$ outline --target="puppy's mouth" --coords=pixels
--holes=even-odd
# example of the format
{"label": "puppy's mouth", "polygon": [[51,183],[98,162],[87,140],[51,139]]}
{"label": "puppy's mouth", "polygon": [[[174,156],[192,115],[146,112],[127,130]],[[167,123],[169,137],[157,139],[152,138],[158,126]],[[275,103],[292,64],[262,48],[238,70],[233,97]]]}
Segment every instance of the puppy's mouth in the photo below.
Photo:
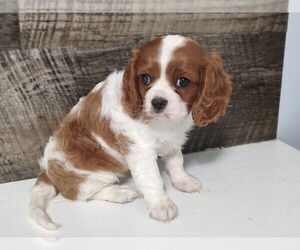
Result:
{"label": "puppy's mouth", "polygon": [[152,109],[146,113],[150,120],[164,121],[176,122],[174,123],[179,122],[187,118],[189,114],[190,113],[183,113],[179,115],[178,113],[170,112],[167,111],[169,110],[165,110],[161,112],[157,112],[153,109]]}
{"label": "puppy's mouth", "polygon": [[167,107],[162,110],[158,110],[152,107],[148,108],[150,107],[144,106],[145,113],[149,120],[165,121],[176,122],[186,118],[186,115],[180,114],[177,112],[173,112]]}
{"label": "puppy's mouth", "polygon": [[171,113],[166,111],[160,112],[156,112],[153,110],[151,110],[148,114],[151,119],[156,120],[167,120],[171,122],[178,122],[182,121],[182,120],[187,118],[188,114],[184,115],[178,116],[171,112]]}
{"label": "puppy's mouth", "polygon": [[152,109],[148,112],[148,114],[147,115],[153,119],[159,119],[163,118],[168,119],[170,118],[169,114],[163,111],[160,111],[162,112]]}

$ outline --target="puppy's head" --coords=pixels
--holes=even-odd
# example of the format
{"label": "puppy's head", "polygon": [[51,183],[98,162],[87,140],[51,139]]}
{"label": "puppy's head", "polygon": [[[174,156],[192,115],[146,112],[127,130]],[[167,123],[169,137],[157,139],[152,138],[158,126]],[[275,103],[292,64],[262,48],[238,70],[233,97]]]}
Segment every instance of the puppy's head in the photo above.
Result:
{"label": "puppy's head", "polygon": [[195,41],[181,36],[175,35],[156,39],[134,50],[132,56],[125,69],[123,79],[123,103],[126,110],[132,118],[138,118],[143,116],[149,119],[168,119],[171,121],[179,121],[186,118],[189,113],[191,113],[195,124],[199,126],[205,126],[210,123],[217,120],[219,116],[223,113],[228,103],[231,92],[231,82],[228,75],[222,67],[221,59],[218,54],[208,52],[204,49]]}

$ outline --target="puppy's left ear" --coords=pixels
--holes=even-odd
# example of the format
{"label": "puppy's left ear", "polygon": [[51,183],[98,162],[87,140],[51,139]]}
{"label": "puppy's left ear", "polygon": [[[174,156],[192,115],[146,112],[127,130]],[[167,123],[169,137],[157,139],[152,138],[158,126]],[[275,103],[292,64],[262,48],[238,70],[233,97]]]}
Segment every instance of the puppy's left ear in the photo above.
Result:
{"label": "puppy's left ear", "polygon": [[198,96],[192,107],[191,113],[195,124],[201,127],[208,125],[208,124],[216,121],[224,111],[229,101],[230,93],[231,95],[232,84],[229,76],[224,70],[222,66],[221,57],[216,53],[212,52],[206,54],[206,61],[202,71],[202,81],[199,90]]}

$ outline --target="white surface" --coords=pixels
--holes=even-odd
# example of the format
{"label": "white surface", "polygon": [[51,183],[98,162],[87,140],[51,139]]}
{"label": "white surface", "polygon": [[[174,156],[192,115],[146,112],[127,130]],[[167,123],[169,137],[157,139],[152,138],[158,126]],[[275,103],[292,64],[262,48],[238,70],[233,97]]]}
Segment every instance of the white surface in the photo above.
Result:
{"label": "white surface", "polygon": [[[286,41],[283,72],[279,114],[278,125],[277,138],[294,147],[300,150],[300,72],[299,68],[300,48],[300,13],[289,13],[288,26]],[[300,6],[300,1],[297,0],[298,5]],[[289,3],[292,4],[293,0]]]}
{"label": "white surface", "polygon": [[291,14],[292,13],[300,12],[300,1],[298,0],[289,0],[288,10]]}
{"label": "white surface", "polygon": [[113,249],[114,250],[137,250],[184,250],[182,249],[195,250],[201,249],[208,250],[271,250],[299,250],[300,244],[300,238],[239,238],[216,238],[212,237],[206,238],[193,237],[185,238],[153,238],[149,237],[135,238],[90,238],[61,238],[54,241],[50,241],[45,239],[33,238],[0,238],[0,242],[1,250],[42,250],[46,249],[67,250],[69,249],[74,250],[100,249],[109,250]]}
{"label": "white surface", "polygon": [[158,237],[169,236],[176,237],[181,236],[213,236],[217,237],[228,236],[300,236],[300,152],[293,148],[279,141],[270,141],[256,144],[251,144],[224,149],[186,155],[185,162],[188,171],[200,179],[205,189],[202,193],[189,195],[175,190],[170,185],[169,178],[164,176],[167,192],[173,201],[177,204],[179,212],[178,218],[170,223],[165,224],[154,221],[149,218],[142,199],[124,205],[98,201],[84,202],[73,202],[59,198],[51,204],[48,211],[55,221],[63,225],[57,232],[48,232],[32,223],[26,214],[29,192],[35,180],[29,180],[10,183],[0,185],[0,236],[13,237],[63,237],[70,236],[91,237],[154,236]]}

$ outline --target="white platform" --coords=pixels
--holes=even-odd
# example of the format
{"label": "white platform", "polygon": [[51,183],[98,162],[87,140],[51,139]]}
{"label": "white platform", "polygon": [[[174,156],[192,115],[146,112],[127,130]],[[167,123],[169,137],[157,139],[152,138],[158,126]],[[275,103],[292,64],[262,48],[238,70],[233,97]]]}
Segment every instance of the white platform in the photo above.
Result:
{"label": "white platform", "polygon": [[61,228],[54,232],[47,231],[33,224],[27,216],[26,212],[30,189],[34,183],[34,179],[0,185],[0,236],[12,237],[69,237],[73,236],[92,237],[154,236],[159,237],[170,236],[174,237],[193,236],[205,237],[210,236],[220,237],[227,236],[237,237],[242,236],[258,237],[263,236],[300,236],[300,152],[293,148],[279,141],[271,141],[261,143],[251,144],[224,149],[214,150],[186,155],[185,160],[187,171],[199,178],[205,188],[202,193],[189,195],[175,190],[170,184],[169,178],[164,174],[167,192],[171,199],[177,204],[179,212],[178,218],[170,223],[165,224],[157,222],[149,218],[142,199],[123,205],[99,201],[83,202],[72,202],[59,197],[51,204],[48,211],[55,222],[62,224]]}

